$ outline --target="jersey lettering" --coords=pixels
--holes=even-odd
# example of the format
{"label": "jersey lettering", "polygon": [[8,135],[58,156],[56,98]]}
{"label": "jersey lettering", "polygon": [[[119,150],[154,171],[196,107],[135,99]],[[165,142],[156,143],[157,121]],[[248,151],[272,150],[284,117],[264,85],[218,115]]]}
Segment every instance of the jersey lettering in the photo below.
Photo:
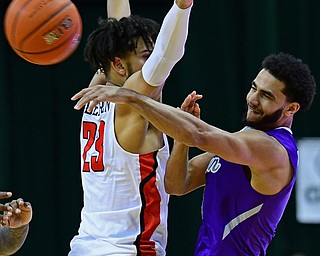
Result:
{"label": "jersey lettering", "polygon": [[110,102],[101,102],[97,104],[91,112],[88,111],[89,105],[90,104],[86,104],[85,106],[84,113],[90,115],[96,116],[100,116],[104,113],[110,110]]}
{"label": "jersey lettering", "polygon": [[215,157],[212,158],[207,168],[206,172],[209,173],[207,172],[215,173],[220,169],[221,165],[220,161],[219,163],[220,158],[215,156]]}

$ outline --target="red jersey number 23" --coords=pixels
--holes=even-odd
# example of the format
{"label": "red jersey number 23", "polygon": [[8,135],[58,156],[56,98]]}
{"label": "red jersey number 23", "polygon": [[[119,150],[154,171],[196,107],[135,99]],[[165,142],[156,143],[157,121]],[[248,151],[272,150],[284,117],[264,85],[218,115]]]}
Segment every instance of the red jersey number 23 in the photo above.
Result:
{"label": "red jersey number 23", "polygon": [[[99,127],[97,127],[97,124],[92,122],[83,122],[83,139],[88,141],[87,142],[84,148],[83,154],[82,156],[84,161],[83,168],[83,172],[90,172],[90,169],[95,172],[99,172],[104,170],[103,157],[103,151],[104,131],[105,125],[104,121],[99,122]],[[96,154],[92,155],[89,159],[87,159],[87,155],[89,150],[92,149],[93,146],[96,153]],[[98,129],[98,133],[96,137],[96,135]]]}

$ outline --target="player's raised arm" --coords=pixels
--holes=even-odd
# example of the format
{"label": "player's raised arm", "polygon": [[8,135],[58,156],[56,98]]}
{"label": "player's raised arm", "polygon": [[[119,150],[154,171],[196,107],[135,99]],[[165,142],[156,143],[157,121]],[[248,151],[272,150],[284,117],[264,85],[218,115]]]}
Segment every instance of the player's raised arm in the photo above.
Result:
{"label": "player's raised arm", "polygon": [[106,4],[107,12],[107,17],[110,18],[114,18],[118,20],[122,18],[123,17],[127,17],[131,15],[131,12],[129,0],[107,0]]}
{"label": "player's raised arm", "polygon": [[146,62],[142,69],[143,78],[149,85],[156,86],[162,85],[169,75],[173,67],[183,56],[188,33],[190,12],[193,1],[191,0],[177,0],[167,14],[163,22],[152,53]]}
{"label": "player's raised arm", "polygon": [[[131,12],[129,0],[107,0],[106,3],[106,10],[107,18],[114,18],[118,20],[122,18],[123,17],[127,17],[131,15]],[[100,84],[104,84],[108,81],[107,80],[104,74],[101,70],[97,70],[92,79],[90,82],[89,87]]]}
{"label": "player's raised arm", "polygon": [[164,19],[158,36],[156,40],[154,49],[144,65],[141,72],[138,72],[129,77],[124,85],[124,87],[131,89],[157,100],[161,99],[161,92],[164,84],[174,66],[184,55],[185,45],[187,39],[189,26],[189,19],[193,2],[193,0],[176,0]]}

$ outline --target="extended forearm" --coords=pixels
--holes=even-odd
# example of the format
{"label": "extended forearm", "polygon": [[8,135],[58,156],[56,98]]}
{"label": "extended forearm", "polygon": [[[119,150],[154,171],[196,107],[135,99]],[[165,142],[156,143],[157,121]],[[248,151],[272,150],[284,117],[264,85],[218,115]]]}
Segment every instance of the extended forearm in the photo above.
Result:
{"label": "extended forearm", "polygon": [[0,228],[0,256],[5,256],[14,254],[14,253],[20,249],[24,242],[27,236],[29,228],[29,224],[28,224],[18,228],[10,228],[6,227]]}
{"label": "extended forearm", "polygon": [[[129,89],[115,86],[108,86],[98,85],[91,88],[84,89],[74,95],[71,99],[78,101],[74,108],[79,110],[89,102],[91,102],[88,107],[87,111],[92,111],[99,102],[106,101],[114,102],[120,104],[128,104],[142,116],[155,126],[157,129],[178,141],[190,147],[196,147],[202,150],[218,154],[215,150],[221,147],[229,133],[208,124],[191,114],[165,104],[156,101],[144,95]],[[216,142],[213,144],[210,142],[212,141]]]}
{"label": "extended forearm", "polygon": [[130,105],[137,111],[145,118],[151,122],[157,129],[163,132],[169,136],[182,143],[191,147],[200,147],[201,149],[202,141],[207,137],[203,136],[209,128],[209,125],[204,122],[191,114],[165,104],[160,103],[140,94],[130,91],[126,91],[129,93],[124,97],[120,101]]}
{"label": "extended forearm", "polygon": [[[172,7],[164,19],[152,53],[142,68],[143,79],[149,84],[153,86],[160,86],[165,82],[175,64],[181,59],[184,53],[185,42],[186,42],[188,32],[189,18],[191,10],[191,6],[192,0],[186,0],[182,1],[177,1]],[[178,3],[183,7],[179,7]],[[185,4],[189,2],[189,6]],[[184,5],[180,2],[184,2]]]}
{"label": "extended forearm", "polygon": [[175,141],[172,150],[166,166],[165,181],[165,189],[168,194],[177,195],[183,195],[187,192],[188,178],[188,161],[189,147],[179,142]]}

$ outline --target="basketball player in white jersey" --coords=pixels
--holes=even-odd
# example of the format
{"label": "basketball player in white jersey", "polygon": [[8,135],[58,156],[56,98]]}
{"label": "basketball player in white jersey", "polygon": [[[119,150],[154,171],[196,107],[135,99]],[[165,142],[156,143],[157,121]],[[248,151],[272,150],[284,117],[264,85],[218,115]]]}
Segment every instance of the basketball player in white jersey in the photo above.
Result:
{"label": "basketball player in white jersey", "polygon": [[[69,256],[139,255],[149,256],[164,256],[167,242],[167,225],[168,203],[169,198],[164,189],[164,173],[169,153],[167,138],[144,118],[127,106],[107,102],[103,102],[90,112],[84,110],[81,126],[81,171],[84,194],[84,206],[81,213],[81,221],[79,232],[71,242],[71,249]],[[189,17],[193,0],[175,0],[164,20],[159,33],[154,21],[131,15],[128,0],[108,0],[108,19],[100,22],[100,27],[89,36],[85,51],[85,58],[97,72],[90,85],[103,84],[129,88],[161,102],[163,86],[173,67],[183,56],[188,30]]]}

